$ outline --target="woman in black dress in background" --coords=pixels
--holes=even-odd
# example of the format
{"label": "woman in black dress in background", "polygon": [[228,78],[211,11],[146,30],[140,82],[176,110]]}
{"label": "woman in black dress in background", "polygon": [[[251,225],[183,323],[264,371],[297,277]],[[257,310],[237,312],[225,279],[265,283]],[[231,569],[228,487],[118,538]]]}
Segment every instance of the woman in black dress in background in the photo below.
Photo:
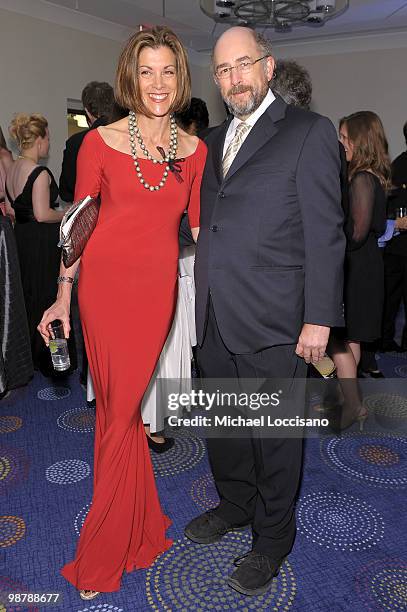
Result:
{"label": "woman in black dress in background", "polygon": [[345,400],[342,415],[342,429],[356,420],[362,425],[367,413],[361,399],[357,381],[357,369],[360,359],[360,343],[373,341],[380,338],[384,297],[384,273],[382,253],[378,245],[378,238],[384,233],[386,225],[386,191],[390,186],[390,162],[388,156],[388,144],[380,118],[372,111],[360,111],[342,119],[339,126],[340,139],[345,149],[348,165],[349,189],[349,208],[345,225],[347,244],[345,271],[344,303],[345,311],[345,341],[333,333],[328,350],[335,362]]}
{"label": "woman in black dress in background", "polygon": [[47,121],[42,115],[36,114],[29,115],[20,113],[15,116],[9,128],[10,134],[17,143],[20,154],[8,171],[6,177],[6,203],[11,205],[15,213],[15,234],[20,265],[21,277],[27,314],[34,367],[41,370],[46,376],[53,373],[49,351],[45,346],[36,328],[44,310],[50,306],[55,299],[57,291],[56,280],[58,276],[61,253],[57,245],[59,238],[59,225],[64,213],[56,210],[58,195],[58,187],[52,174],[48,168],[39,164],[40,159],[48,157],[49,147],[49,134]]}

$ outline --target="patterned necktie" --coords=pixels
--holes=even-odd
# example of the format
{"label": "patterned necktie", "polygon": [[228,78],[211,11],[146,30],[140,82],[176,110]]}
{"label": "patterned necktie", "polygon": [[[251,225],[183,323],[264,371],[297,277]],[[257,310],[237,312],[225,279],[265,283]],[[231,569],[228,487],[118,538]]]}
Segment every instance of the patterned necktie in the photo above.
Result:
{"label": "patterned necktie", "polygon": [[229,144],[223,159],[222,164],[223,172],[223,176],[225,177],[236,155],[242,144],[244,137],[251,126],[241,121],[236,128],[234,137]]}

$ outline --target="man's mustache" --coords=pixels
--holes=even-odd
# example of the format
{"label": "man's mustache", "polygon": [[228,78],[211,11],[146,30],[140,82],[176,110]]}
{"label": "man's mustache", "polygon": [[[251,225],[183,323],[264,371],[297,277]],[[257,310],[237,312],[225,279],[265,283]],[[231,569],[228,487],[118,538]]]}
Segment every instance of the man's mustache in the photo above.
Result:
{"label": "man's mustache", "polygon": [[251,91],[252,93],[252,87],[247,85],[239,85],[232,87],[228,92],[228,96],[244,93],[248,91]]}

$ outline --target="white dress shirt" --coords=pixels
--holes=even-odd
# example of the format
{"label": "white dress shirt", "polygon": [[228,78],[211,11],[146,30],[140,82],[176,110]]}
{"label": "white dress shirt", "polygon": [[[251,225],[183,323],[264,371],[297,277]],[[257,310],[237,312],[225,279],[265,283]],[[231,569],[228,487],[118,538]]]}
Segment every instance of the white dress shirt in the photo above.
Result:
{"label": "white dress shirt", "polygon": [[[268,92],[260,105],[244,122],[250,126],[250,130],[247,131],[242,140],[242,144],[259,118],[261,117],[266,110],[275,99],[275,96],[269,88]],[[226,136],[223,149],[223,158],[230,143],[234,137],[237,125],[243,121],[235,116],[229,126]]]}

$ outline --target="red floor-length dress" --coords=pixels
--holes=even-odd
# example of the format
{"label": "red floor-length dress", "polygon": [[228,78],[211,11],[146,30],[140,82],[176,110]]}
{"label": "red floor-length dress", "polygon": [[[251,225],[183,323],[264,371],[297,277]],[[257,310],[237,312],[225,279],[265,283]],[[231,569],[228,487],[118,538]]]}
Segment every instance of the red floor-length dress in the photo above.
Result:
{"label": "red floor-length dress", "polygon": [[[176,300],[178,253],[178,230],[183,211],[187,208],[191,227],[199,227],[199,194],[207,147],[200,140],[196,152],[180,163],[182,183],[170,172],[164,188],[155,192],[146,191],[136,176],[132,157],[108,146],[95,128],[85,138],[78,156],[75,200],[100,194],[101,206],[97,225],[82,255],[79,286],[79,302],[87,354],[96,396],[96,421],[94,463],[94,489],[91,507],[80,534],[75,560],[62,568],[61,574],[77,588],[111,592],[119,589],[122,573],[149,566],[157,556],[172,546],[165,533],[170,523],[161,510],[140,411],[141,402],[171,325]],[[157,185],[161,179],[164,167],[149,160],[139,160],[143,175],[150,184]]]}

